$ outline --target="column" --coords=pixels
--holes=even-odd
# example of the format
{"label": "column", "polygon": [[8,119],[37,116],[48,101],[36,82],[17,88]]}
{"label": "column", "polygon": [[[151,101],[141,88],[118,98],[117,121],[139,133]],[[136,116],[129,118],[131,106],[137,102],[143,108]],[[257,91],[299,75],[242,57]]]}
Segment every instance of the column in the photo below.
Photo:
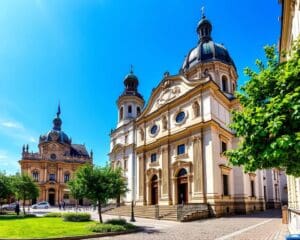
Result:
{"label": "column", "polygon": [[145,184],[145,166],[144,168],[145,163],[144,156],[143,156],[139,158],[139,198],[144,204],[145,206],[146,202],[146,198],[145,193],[146,193]]}
{"label": "column", "polygon": [[193,161],[194,169],[193,167],[194,173],[194,195],[198,195],[201,193],[203,193],[203,167],[202,148],[202,143],[201,136],[196,136],[194,137],[193,146]]}
{"label": "column", "polygon": [[168,152],[168,148],[167,146],[162,148],[162,199],[170,199],[169,192],[169,159]]}

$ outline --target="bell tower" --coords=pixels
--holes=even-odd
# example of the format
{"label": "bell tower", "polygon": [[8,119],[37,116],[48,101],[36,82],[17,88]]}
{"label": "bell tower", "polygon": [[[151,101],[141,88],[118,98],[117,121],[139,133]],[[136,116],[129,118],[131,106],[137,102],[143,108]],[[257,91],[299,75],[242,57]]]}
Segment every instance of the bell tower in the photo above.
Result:
{"label": "bell tower", "polygon": [[122,126],[122,125],[127,123],[131,120],[139,116],[141,112],[144,105],[144,100],[142,96],[138,91],[138,87],[139,83],[137,76],[133,74],[133,67],[131,67],[130,73],[125,76],[124,83],[124,90],[117,102],[118,108],[118,127]]}

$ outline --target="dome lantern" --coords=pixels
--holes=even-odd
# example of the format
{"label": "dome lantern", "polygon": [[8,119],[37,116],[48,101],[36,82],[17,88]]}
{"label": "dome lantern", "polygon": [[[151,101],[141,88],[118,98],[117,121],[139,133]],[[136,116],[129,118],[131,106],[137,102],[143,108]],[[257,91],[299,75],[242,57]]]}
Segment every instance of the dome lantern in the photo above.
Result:
{"label": "dome lantern", "polygon": [[205,15],[204,12],[204,7],[202,7],[202,18],[199,22],[197,28],[197,32],[199,37],[199,41],[202,42],[207,42],[211,40],[212,40],[211,35],[212,29],[212,25],[209,20],[207,20]]}

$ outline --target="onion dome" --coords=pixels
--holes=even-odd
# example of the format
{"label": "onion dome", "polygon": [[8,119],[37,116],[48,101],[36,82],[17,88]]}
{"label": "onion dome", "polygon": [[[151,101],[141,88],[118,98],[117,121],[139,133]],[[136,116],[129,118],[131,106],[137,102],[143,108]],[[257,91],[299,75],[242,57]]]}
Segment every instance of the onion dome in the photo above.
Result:
{"label": "onion dome", "polygon": [[219,61],[231,65],[236,68],[234,63],[227,49],[221,44],[215,43],[212,39],[211,34],[212,30],[212,26],[211,22],[207,19],[203,12],[202,17],[198,24],[196,31],[198,35],[199,39],[198,44],[195,48],[191,49],[185,59],[180,71],[185,72],[189,70],[192,67],[200,63],[204,63],[214,61]]}
{"label": "onion dome", "polygon": [[40,136],[39,143],[55,141],[56,142],[62,143],[70,145],[71,144],[71,140],[66,133],[64,133],[61,129],[62,121],[60,117],[60,104],[58,107],[57,115],[56,113],[56,118],[53,119],[53,128],[49,132],[45,134]]}
{"label": "onion dome", "polygon": [[125,76],[124,83],[125,88],[121,96],[119,97],[126,96],[136,96],[142,99],[143,101],[143,99],[142,95],[138,92],[138,87],[139,83],[138,79],[136,75],[134,75],[132,67],[131,68],[130,73]]}

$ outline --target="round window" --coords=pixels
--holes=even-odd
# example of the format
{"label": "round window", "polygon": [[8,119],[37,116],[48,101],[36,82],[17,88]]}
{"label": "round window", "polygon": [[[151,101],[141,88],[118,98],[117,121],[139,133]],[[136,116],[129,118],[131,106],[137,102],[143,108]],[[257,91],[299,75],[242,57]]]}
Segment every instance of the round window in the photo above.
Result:
{"label": "round window", "polygon": [[178,113],[176,117],[176,121],[177,123],[181,123],[185,118],[185,112],[182,111]]}
{"label": "round window", "polygon": [[158,130],[158,126],[157,125],[153,125],[150,130],[150,131],[152,135],[156,134],[157,130]]}
{"label": "round window", "polygon": [[54,153],[50,155],[50,158],[53,160],[57,159],[56,158],[56,153],[55,155]]}

